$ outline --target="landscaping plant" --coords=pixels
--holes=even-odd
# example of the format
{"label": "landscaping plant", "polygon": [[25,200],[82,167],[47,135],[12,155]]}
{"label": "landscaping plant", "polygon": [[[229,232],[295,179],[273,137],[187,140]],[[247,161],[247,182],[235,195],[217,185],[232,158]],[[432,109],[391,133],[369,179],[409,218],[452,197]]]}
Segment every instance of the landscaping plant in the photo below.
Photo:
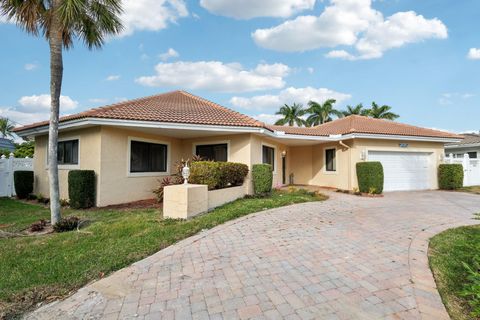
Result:
{"label": "landscaping plant", "polygon": [[62,218],[60,221],[53,225],[53,228],[55,232],[65,232],[74,230],[78,227],[80,220],[78,217],[74,216],[67,216],[69,217]]}
{"label": "landscaping plant", "polygon": [[272,190],[273,174],[271,165],[267,164],[256,164],[252,166],[252,175],[254,191],[255,195],[265,195],[270,194]]}
{"label": "landscaping plant", "polygon": [[16,194],[18,198],[22,199],[26,199],[33,191],[34,175],[33,171],[15,171],[14,174],[14,185]]}
{"label": "landscaping plant", "polygon": [[439,188],[443,190],[452,190],[459,189],[463,187],[463,181],[464,177],[463,166],[462,164],[440,164],[438,170],[438,178]]}
{"label": "landscaping plant", "polygon": [[95,172],[92,170],[71,170],[68,174],[68,186],[70,202],[70,206],[75,209],[82,209],[89,208],[95,205]]}
{"label": "landscaping plant", "polygon": [[471,308],[471,316],[475,318],[480,318],[480,255],[474,257],[473,262],[471,266],[464,262],[462,263],[467,272],[467,278],[468,282],[464,285],[464,289],[462,292],[462,296],[466,297]]}
{"label": "landscaping plant", "polygon": [[359,191],[363,193],[376,194],[380,194],[383,192],[384,182],[384,173],[382,164],[379,162],[360,162],[356,164],[357,178],[359,187]]}

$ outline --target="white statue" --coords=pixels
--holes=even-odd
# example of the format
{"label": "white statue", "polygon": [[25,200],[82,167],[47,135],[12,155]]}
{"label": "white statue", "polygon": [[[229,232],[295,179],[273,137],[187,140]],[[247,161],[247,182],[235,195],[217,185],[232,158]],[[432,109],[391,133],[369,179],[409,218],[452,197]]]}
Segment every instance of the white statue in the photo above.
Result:
{"label": "white statue", "polygon": [[187,185],[188,183],[188,179],[190,175],[190,168],[188,166],[188,159],[185,163],[185,165],[182,169],[182,176],[184,179],[184,184]]}

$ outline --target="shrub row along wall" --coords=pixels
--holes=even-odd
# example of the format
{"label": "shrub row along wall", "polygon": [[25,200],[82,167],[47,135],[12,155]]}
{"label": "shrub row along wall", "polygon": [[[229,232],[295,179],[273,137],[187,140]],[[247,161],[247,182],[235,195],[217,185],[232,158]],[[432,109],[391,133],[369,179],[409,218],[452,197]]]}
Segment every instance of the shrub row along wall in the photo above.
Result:
{"label": "shrub row along wall", "polygon": [[209,190],[221,189],[227,187],[238,186],[242,186],[249,170],[247,165],[241,163],[225,162],[198,161],[192,163],[190,169],[190,174],[189,183],[196,184],[203,184],[207,185]]}
{"label": "shrub row along wall", "polygon": [[439,188],[445,190],[452,190],[462,188],[463,186],[464,173],[462,164],[440,164],[438,170],[438,178]]}
{"label": "shrub row along wall", "polygon": [[358,179],[359,191],[365,193],[380,194],[383,192],[384,182],[384,173],[382,164],[379,162],[360,162],[356,164],[357,178]]}

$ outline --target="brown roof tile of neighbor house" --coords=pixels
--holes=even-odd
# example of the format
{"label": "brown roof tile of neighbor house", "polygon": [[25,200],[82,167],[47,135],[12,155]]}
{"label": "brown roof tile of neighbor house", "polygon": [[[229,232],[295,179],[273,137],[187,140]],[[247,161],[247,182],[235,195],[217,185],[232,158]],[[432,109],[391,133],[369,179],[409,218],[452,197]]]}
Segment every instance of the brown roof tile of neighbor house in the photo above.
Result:
{"label": "brown roof tile of neighbor house", "polygon": [[462,140],[463,136],[447,132],[419,127],[381,119],[375,119],[356,115],[352,115],[347,117],[338,119],[318,126],[305,128],[305,127],[269,126],[270,130],[283,131],[287,134],[307,135],[316,136],[343,135],[352,133],[373,134],[389,135],[412,136],[448,138],[458,138]]}
{"label": "brown roof tile of neighbor house", "polygon": [[[102,107],[91,109],[77,114],[61,117],[60,122],[85,118],[98,118],[128,120],[147,121],[175,123],[248,127],[264,127],[263,123],[248,116],[229,109],[207,100],[184,91],[174,91],[166,93],[122,102]],[[48,125],[48,121],[43,121],[14,129],[17,132],[37,127]]]}

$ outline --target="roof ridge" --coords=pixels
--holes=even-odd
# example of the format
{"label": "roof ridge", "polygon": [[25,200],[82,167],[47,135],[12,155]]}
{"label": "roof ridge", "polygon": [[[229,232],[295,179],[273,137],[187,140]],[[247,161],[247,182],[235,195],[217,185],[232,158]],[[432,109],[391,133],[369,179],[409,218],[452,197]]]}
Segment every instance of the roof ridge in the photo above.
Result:
{"label": "roof ridge", "polygon": [[180,92],[182,90],[174,90],[168,92],[150,95],[148,96],[138,98],[130,99],[124,101],[120,101],[115,103],[97,107],[91,108],[87,110],[83,111],[77,114],[88,114],[92,112],[99,111],[109,110],[120,106],[128,103],[132,103],[162,96],[169,94],[172,94],[176,92]]}
{"label": "roof ridge", "polygon": [[234,110],[211,101],[205,98],[201,97],[198,96],[184,90],[178,90],[178,92],[191,98],[198,100],[202,102],[205,102],[216,108],[229,111],[234,113],[245,119],[247,119],[252,122],[264,127],[265,127],[265,123],[257,120],[250,116],[246,115]]}

